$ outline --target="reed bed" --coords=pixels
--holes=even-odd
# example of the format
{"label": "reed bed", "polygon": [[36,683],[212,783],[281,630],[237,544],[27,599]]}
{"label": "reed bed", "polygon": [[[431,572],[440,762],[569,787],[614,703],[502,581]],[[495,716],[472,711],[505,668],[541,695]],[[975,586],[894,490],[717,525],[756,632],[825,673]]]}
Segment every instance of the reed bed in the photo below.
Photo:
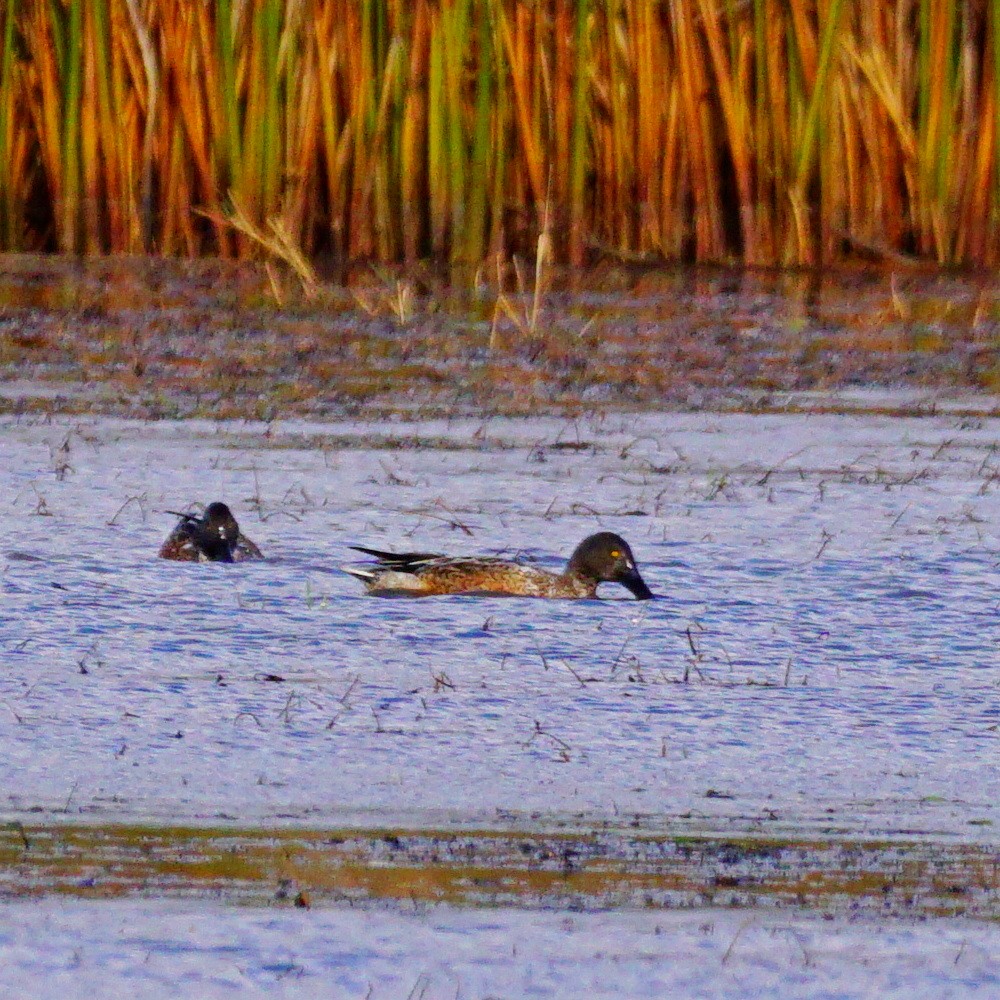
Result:
{"label": "reed bed", "polygon": [[232,217],[266,232],[279,231],[304,254],[393,262],[427,258],[477,264],[498,254],[533,253],[548,220],[547,248],[556,260],[581,265],[596,254],[764,265],[824,265],[858,252],[884,259],[903,253],[945,264],[998,264],[1000,4],[994,0],[249,0],[6,0],[0,7],[0,250],[246,256],[260,245]]}

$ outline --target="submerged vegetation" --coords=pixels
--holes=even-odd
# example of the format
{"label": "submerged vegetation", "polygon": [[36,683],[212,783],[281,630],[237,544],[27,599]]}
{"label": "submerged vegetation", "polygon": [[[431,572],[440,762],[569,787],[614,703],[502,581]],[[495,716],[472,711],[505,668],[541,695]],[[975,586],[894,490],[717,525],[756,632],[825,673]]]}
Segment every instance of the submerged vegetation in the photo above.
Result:
{"label": "submerged vegetation", "polygon": [[997,868],[990,848],[974,844],[942,845],[917,841],[849,840],[839,836],[791,837],[625,834],[613,828],[594,833],[479,830],[461,832],[424,830],[288,830],[68,824],[26,827],[16,821],[0,828],[0,891],[8,898],[54,894],[98,898],[156,894],[307,907],[315,903],[495,905],[584,909],[615,907],[672,908],[698,906],[785,907],[795,905],[837,914],[921,917],[965,915],[995,919],[998,912]]}
{"label": "submerged vegetation", "polygon": [[540,236],[558,260],[578,265],[594,254],[757,264],[822,264],[859,252],[886,260],[905,252],[940,263],[998,264],[1000,26],[996,4],[931,0],[375,0],[5,0],[0,15],[0,249],[245,256],[261,243],[255,232],[292,252],[395,261],[429,257],[478,264],[496,255],[536,250]]}

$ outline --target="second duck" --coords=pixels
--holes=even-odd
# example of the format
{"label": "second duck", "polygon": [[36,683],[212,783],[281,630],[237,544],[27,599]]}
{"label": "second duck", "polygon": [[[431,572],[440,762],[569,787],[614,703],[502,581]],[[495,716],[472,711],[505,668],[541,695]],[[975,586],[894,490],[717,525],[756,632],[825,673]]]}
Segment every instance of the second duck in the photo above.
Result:
{"label": "second duck", "polygon": [[160,548],[159,557],[170,560],[204,562],[209,561],[229,563],[263,558],[260,549],[242,533],[230,509],[225,503],[213,502],[205,509],[204,515],[168,511],[181,519]]}

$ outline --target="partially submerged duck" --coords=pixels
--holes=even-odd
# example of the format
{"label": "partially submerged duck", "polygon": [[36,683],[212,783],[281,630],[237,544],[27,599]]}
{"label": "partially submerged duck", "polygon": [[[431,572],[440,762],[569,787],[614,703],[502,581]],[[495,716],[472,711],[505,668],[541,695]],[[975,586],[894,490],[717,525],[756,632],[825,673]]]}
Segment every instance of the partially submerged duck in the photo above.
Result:
{"label": "partially submerged duck", "polygon": [[207,561],[234,562],[263,558],[261,551],[249,538],[242,534],[232,513],[226,503],[214,502],[205,507],[204,515],[167,511],[181,519],[162,545],[158,554],[160,558],[178,561]]}
{"label": "partially submerged duck", "polygon": [[629,545],[616,533],[602,532],[590,536],[578,545],[561,574],[506,559],[493,557],[449,557],[427,553],[393,553],[357,546],[350,547],[377,558],[377,563],[369,566],[344,566],[344,571],[362,580],[370,594],[421,596],[453,594],[483,594],[575,599],[596,597],[598,585],[605,582],[619,583],[641,601],[654,596],[640,575]]}

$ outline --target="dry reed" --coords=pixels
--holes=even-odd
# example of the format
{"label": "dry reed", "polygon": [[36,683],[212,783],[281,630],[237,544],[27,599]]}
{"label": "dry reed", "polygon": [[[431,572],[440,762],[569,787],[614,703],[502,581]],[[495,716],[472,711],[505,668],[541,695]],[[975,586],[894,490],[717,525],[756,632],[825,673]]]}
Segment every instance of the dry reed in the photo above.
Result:
{"label": "dry reed", "polygon": [[998,263],[1000,6],[951,0],[322,0],[4,0],[0,16],[0,250],[247,255],[275,218],[297,252],[394,261],[430,256],[469,264],[536,248],[550,198],[553,258],[579,265],[594,254],[773,264],[821,264],[858,251],[892,260],[904,252],[943,263]]}

